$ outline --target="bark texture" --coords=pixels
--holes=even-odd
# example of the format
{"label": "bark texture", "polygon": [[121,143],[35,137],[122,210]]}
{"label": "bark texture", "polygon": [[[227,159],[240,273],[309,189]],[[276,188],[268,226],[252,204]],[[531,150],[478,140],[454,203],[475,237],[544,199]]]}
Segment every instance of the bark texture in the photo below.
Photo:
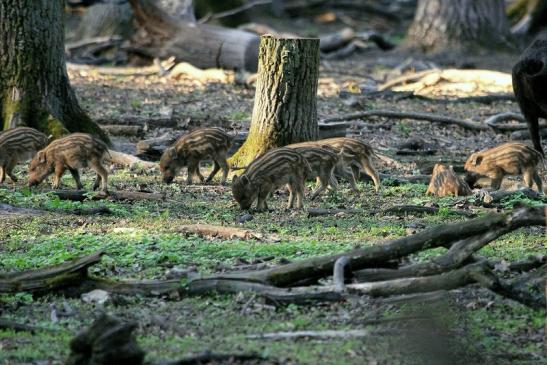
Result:
{"label": "bark texture", "polygon": [[37,1],[29,0],[1,0],[0,5],[0,119],[3,129],[27,125],[57,137],[70,132],[86,132],[100,136],[103,140],[107,140],[106,135],[91,120],[80,106],[70,85],[66,69],[64,54],[64,25],[63,18],[64,0]]}
{"label": "bark texture", "polygon": [[407,33],[406,46],[412,48],[417,48],[423,51],[433,53],[449,50],[465,50],[481,48],[510,49],[512,45],[509,23],[505,13],[505,2],[501,0],[419,0],[414,20]]}
{"label": "bark texture", "polygon": [[266,35],[261,37],[259,56],[259,74],[258,78],[251,124],[248,137],[244,144],[230,160],[231,166],[245,166],[258,156],[273,148],[285,146],[289,144],[317,139],[319,133],[317,120],[316,99],[318,83],[319,53],[319,39],[284,39]]}
{"label": "bark texture", "polygon": [[164,59],[174,56],[177,62],[188,62],[199,68],[213,68],[242,69],[254,72],[257,68],[258,37],[245,31],[204,24],[196,24],[169,14],[154,1],[150,0],[129,0],[138,24],[138,32],[133,38],[133,50],[137,53],[152,58]]}

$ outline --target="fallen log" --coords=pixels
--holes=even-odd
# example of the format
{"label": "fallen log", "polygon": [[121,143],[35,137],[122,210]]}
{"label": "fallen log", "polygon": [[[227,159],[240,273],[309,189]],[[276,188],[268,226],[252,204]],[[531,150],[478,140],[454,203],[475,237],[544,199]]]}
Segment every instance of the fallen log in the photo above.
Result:
{"label": "fallen log", "polygon": [[61,190],[51,192],[62,200],[67,200],[83,202],[88,199],[95,200],[101,200],[105,199],[117,201],[131,201],[148,200],[161,201],[165,199],[165,194],[156,193],[140,192],[123,191],[111,192],[107,194],[100,192],[96,194],[81,190]]}
{"label": "fallen log", "polygon": [[29,292],[52,290],[57,289],[81,282],[87,275],[87,268],[99,262],[104,252],[101,250],[86,256],[74,259],[58,265],[36,270],[32,270],[16,273],[0,273],[0,293],[6,293]]}
{"label": "fallen log", "polygon": [[159,167],[157,163],[142,160],[135,156],[116,151],[110,149],[109,151],[111,158],[112,163],[131,168],[158,169]]}
{"label": "fallen log", "polygon": [[443,246],[450,247],[454,242],[491,231],[506,228],[512,230],[525,226],[545,224],[545,207],[537,208],[523,208],[510,213],[496,214],[471,220],[461,223],[453,223],[442,225],[425,230],[413,235],[401,238],[378,245],[357,249],[343,253],[307,259],[272,268],[243,274],[237,273],[212,276],[208,279],[225,280],[237,280],[283,287],[291,285],[304,279],[316,279],[330,275],[333,271],[335,261],[343,256],[349,256],[352,270],[357,270],[377,266],[387,261],[409,255],[420,250]]}
{"label": "fallen log", "polygon": [[316,217],[332,215],[336,215],[359,214],[364,212],[362,210],[344,209],[335,209],[315,208],[311,208],[309,209],[308,210],[308,217]]}
{"label": "fallen log", "polygon": [[512,197],[516,197],[520,195],[526,198],[534,200],[541,200],[542,196],[536,191],[532,189],[528,188],[523,188],[518,190],[499,190],[491,192],[484,190],[480,190],[476,195],[478,199],[478,202],[486,206],[492,206],[490,205],[500,204],[504,200]]}
{"label": "fallen log", "polygon": [[347,121],[355,119],[366,119],[372,117],[382,117],[398,119],[412,119],[432,122],[444,125],[455,125],[466,129],[478,131],[485,131],[489,129],[489,127],[483,124],[469,121],[467,120],[439,115],[428,113],[411,113],[383,110],[370,110],[370,111],[348,114],[340,116],[327,118],[320,121],[323,123],[327,123],[343,121]]}
{"label": "fallen log", "polygon": [[163,11],[152,0],[129,0],[136,19],[142,30],[146,32],[146,36],[135,41],[135,45],[152,58],[166,58],[174,55],[177,62],[188,62],[201,69],[214,68],[239,69],[256,72],[258,64],[258,49],[259,39],[256,35],[239,30],[203,24],[179,21]]}

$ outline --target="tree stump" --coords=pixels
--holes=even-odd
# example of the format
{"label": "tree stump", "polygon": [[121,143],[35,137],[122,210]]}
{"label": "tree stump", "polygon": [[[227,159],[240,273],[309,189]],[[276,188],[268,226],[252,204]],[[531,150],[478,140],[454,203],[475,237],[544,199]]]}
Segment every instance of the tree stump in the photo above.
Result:
{"label": "tree stump", "polygon": [[143,363],[145,352],[138,345],[132,333],[137,326],[136,323],[125,323],[117,318],[104,314],[95,321],[90,328],[84,330],[73,338],[70,342],[70,346],[71,352],[66,362],[67,365],[139,365]]}
{"label": "tree stump", "polygon": [[258,78],[251,124],[248,137],[243,145],[230,160],[231,166],[245,166],[258,156],[273,148],[285,146],[289,144],[318,139],[318,129],[316,105],[316,98],[318,83],[319,55],[319,39],[307,39],[301,38],[293,39],[279,38],[269,35],[261,36],[259,55],[259,74]]}
{"label": "tree stump", "polygon": [[107,142],[108,139],[98,126],[91,120],[80,106],[70,85],[66,69],[64,53],[64,32],[63,11],[64,1],[2,0],[0,4],[0,58],[0,116],[1,130],[21,126],[33,127],[45,133],[58,137],[69,132],[85,132],[97,135]]}
{"label": "tree stump", "polygon": [[447,196],[465,196],[471,194],[471,190],[467,183],[455,174],[452,166],[447,167],[441,164],[435,164],[432,175],[427,191],[427,195],[435,195],[440,197]]}
{"label": "tree stump", "polygon": [[471,0],[419,0],[414,19],[407,33],[406,46],[412,48],[416,48],[429,53],[435,53],[450,50],[466,50],[479,48],[496,49],[512,49],[512,44],[509,23],[505,11],[505,0],[483,0],[479,1]]}

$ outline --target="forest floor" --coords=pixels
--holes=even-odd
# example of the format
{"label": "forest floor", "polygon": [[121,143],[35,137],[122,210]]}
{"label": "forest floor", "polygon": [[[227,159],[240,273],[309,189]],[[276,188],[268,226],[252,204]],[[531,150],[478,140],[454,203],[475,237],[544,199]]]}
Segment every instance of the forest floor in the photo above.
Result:
{"label": "forest floor", "polygon": [[[24,294],[0,296],[0,317],[42,328],[34,334],[0,329],[0,364],[60,364],[68,357],[68,341],[103,311],[138,323],[137,338],[149,361],[174,360],[198,352],[258,353],[271,360],[260,363],[306,364],[544,364],[545,310],[534,310],[474,286],[445,293],[439,300],[416,304],[384,304],[357,297],[337,304],[302,306],[276,306],[250,294],[181,298],[175,296],[141,297],[113,296],[103,305],[50,293],[39,296]],[[473,207],[473,198],[438,198],[425,195],[426,184],[386,186],[376,194],[371,183],[359,183],[360,194],[353,193],[344,182],[337,192],[329,192],[313,203],[306,200],[306,207],[354,209],[362,212],[310,218],[306,211],[285,211],[287,195],[283,190],[273,195],[270,212],[252,213],[252,221],[237,223],[243,214],[232,198],[229,186],[197,184],[187,187],[180,176],[172,185],[163,185],[158,171],[118,169],[111,174],[110,190],[147,191],[166,193],[164,201],[117,202],[88,200],[82,203],[58,200],[45,183],[31,192],[25,185],[27,170],[22,164],[17,171],[21,183],[0,186],[0,203],[35,210],[10,213],[0,210],[0,272],[27,270],[55,264],[101,249],[107,250],[102,262],[90,268],[93,275],[118,279],[161,279],[172,268],[190,269],[202,273],[224,272],[256,264],[270,265],[377,244],[447,222],[466,219],[448,212],[454,206],[483,216],[493,209]],[[189,125],[220,124],[232,131],[249,125],[255,88],[230,82],[204,82],[187,77],[101,75],[100,69],[70,70],[70,78],[82,104],[93,118],[118,119],[124,115],[158,116],[166,107],[183,123],[182,130]],[[507,111],[519,111],[515,101],[505,101],[483,104],[473,102],[451,103],[409,98],[403,100],[362,98],[366,86],[380,81],[407,57],[370,50],[341,61],[322,62],[317,103],[320,119],[362,110],[375,109],[435,113],[480,121],[491,115]],[[510,136],[489,131],[476,132],[424,122],[378,118],[367,127],[352,127],[348,132],[401,163],[395,167],[376,161],[380,172],[408,176],[419,171],[418,157],[401,157],[394,154],[399,144],[411,136],[420,136],[442,152],[429,158],[462,162],[470,152],[508,140]],[[490,258],[511,261],[547,252],[544,227],[522,229],[506,235],[482,249],[479,253]],[[253,339],[250,335],[273,332],[364,329],[371,332],[366,337],[322,340],[306,338],[285,340]],[[263,239],[224,239],[180,232],[181,225],[199,223],[241,227],[262,235]],[[442,208],[434,215],[386,215],[381,209],[401,204],[434,205]],[[140,137],[114,137],[115,146],[131,153]],[[502,209],[510,209],[516,204],[539,204],[525,199],[505,200]],[[437,248],[411,257],[414,261],[422,260],[445,251]],[[357,103],[348,106],[340,92],[357,92]],[[109,209],[105,215],[87,215],[84,211],[102,206]],[[166,130],[156,129],[146,133],[147,138],[163,134]],[[88,171],[82,181],[89,188],[93,175]],[[68,174],[62,179],[66,187],[75,188]],[[497,69],[507,71],[515,55]]]}

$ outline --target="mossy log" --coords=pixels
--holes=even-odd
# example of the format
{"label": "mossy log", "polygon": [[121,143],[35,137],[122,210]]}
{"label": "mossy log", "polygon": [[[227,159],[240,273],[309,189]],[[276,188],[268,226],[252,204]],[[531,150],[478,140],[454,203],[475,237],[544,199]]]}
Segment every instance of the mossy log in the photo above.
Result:
{"label": "mossy log", "polygon": [[4,0],[0,2],[0,53],[0,130],[22,126],[33,127],[56,138],[71,132],[84,132],[94,134],[108,142],[107,136],[88,116],[80,106],[69,81],[66,69],[64,51],[64,42],[63,1]]}
{"label": "mossy log", "polygon": [[316,101],[318,82],[319,58],[319,39],[286,39],[267,35],[261,37],[259,56],[259,65],[258,78],[251,124],[248,136],[244,144],[230,159],[231,166],[246,166],[256,157],[273,148],[280,147],[293,143],[318,139],[319,133],[317,118]]}

